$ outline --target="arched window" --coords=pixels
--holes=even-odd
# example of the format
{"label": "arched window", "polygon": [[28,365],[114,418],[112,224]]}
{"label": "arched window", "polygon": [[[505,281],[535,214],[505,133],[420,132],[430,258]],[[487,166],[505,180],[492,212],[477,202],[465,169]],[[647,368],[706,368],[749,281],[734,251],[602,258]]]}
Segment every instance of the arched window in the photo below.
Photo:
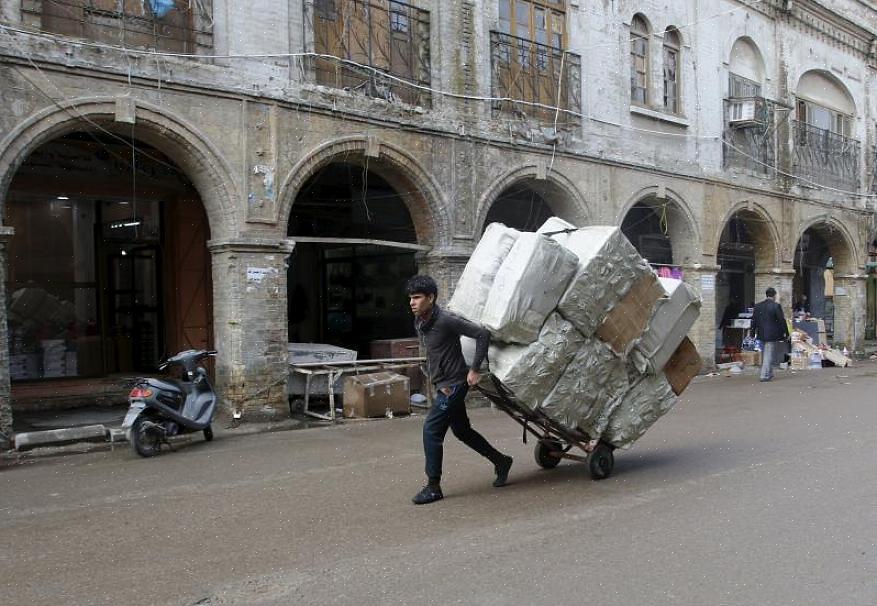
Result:
{"label": "arched window", "polygon": [[663,106],[667,112],[675,114],[680,112],[680,56],[681,46],[678,32],[675,27],[671,26],[664,32],[663,55]]}
{"label": "arched window", "polygon": [[729,98],[749,98],[762,96],[762,85],[764,78],[764,62],[760,52],[755,44],[747,38],[738,38],[732,48],[729,60]]}
{"label": "arched window", "polygon": [[630,31],[631,79],[631,103],[647,106],[649,100],[648,96],[649,80],[648,75],[649,55],[649,28],[645,19],[640,15],[635,15],[631,22]]}

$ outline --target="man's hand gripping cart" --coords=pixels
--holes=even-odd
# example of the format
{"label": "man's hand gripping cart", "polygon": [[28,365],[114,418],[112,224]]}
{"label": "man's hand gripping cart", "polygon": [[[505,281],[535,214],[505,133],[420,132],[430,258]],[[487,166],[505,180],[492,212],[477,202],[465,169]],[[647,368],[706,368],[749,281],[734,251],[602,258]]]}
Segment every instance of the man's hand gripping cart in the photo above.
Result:
{"label": "man's hand gripping cart", "polygon": [[[527,433],[533,434],[538,440],[534,453],[537,464],[546,469],[551,469],[557,466],[562,459],[570,459],[586,463],[593,480],[605,479],[611,475],[614,466],[613,445],[592,438],[583,432],[566,428],[538,410],[532,410],[519,403],[511,392],[493,374],[486,374],[474,388],[511,417],[523,427],[522,441],[527,444]],[[574,447],[584,452],[584,456],[570,452]]]}

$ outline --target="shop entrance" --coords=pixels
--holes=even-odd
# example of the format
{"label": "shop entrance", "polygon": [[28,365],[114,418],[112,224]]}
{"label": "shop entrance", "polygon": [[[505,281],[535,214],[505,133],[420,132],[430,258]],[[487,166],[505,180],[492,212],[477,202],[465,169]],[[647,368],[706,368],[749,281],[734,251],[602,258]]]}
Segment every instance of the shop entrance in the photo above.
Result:
{"label": "shop entrance", "polygon": [[176,166],[158,150],[140,142],[104,133],[74,133],[42,145],[25,161],[12,182],[6,204],[6,223],[16,230],[9,244],[7,298],[9,324],[10,374],[13,381],[104,376],[115,373],[152,371],[166,354],[188,347],[209,347],[212,341],[211,284],[207,219],[194,188]]}
{"label": "shop entrance", "polygon": [[793,288],[793,310],[797,315],[808,314],[813,318],[822,319],[825,325],[826,337],[831,340],[834,336],[835,303],[834,274],[839,270],[841,274],[852,273],[849,253],[843,243],[845,238],[832,225],[820,223],[807,229],[800,237],[795,250]]}
{"label": "shop entrance", "polygon": [[[724,361],[721,355],[740,350],[744,337],[749,329],[745,326],[745,320],[751,318],[752,310],[759,296],[755,291],[755,273],[760,270],[767,271],[772,265],[773,241],[764,219],[753,211],[741,211],[734,214],[723,228],[716,259],[720,269],[716,275],[716,362]],[[744,320],[742,324],[733,320]]]}
{"label": "shop entrance", "polygon": [[415,253],[429,249],[417,244],[417,235],[404,198],[417,194],[403,179],[395,179],[381,167],[370,169],[352,158],[344,162],[329,163],[306,181],[294,201],[289,223],[289,235],[295,242],[289,269],[289,338],[292,343],[326,343],[357,351],[360,358],[369,358],[372,341],[414,337],[413,323],[405,292],[405,281],[417,272]]}

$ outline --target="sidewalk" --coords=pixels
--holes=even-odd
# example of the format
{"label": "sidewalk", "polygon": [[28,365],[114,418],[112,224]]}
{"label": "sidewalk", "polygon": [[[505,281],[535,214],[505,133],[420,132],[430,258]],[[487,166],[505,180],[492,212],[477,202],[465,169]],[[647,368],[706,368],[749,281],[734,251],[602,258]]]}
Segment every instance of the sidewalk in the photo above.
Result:
{"label": "sidewalk", "polygon": [[[13,462],[28,458],[64,455],[129,447],[120,429],[127,409],[126,405],[94,406],[75,409],[23,412],[16,415],[15,424],[17,436],[24,434],[40,434],[37,439],[50,441],[25,450],[0,452],[0,460]],[[218,417],[213,425],[216,438],[323,427],[332,428],[332,423],[298,415],[291,417],[284,415],[272,421],[242,423],[224,416]],[[844,377],[873,373],[877,368],[877,360],[857,361],[853,367],[804,370],[776,370],[776,381],[810,381],[821,373]],[[688,396],[691,389],[701,385],[714,383],[721,388],[736,383],[748,383],[758,379],[759,368],[750,366],[738,373],[725,369],[696,377],[683,397]],[[344,419],[339,415],[334,427],[357,423],[382,422],[383,419]],[[203,439],[201,431],[173,438],[171,444]],[[424,416],[425,411],[414,408],[412,417]],[[475,402],[485,402],[481,397]]]}

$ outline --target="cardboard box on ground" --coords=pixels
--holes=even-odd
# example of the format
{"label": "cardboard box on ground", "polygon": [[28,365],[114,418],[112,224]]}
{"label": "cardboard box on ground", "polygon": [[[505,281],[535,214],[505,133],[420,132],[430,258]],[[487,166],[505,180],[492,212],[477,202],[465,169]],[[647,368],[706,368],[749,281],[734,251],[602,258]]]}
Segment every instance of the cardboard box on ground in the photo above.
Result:
{"label": "cardboard box on ground", "polygon": [[395,414],[410,414],[410,396],[409,377],[392,372],[381,372],[346,377],[344,381],[343,404],[343,416],[347,418],[358,417],[362,418],[387,416],[388,412]]}
{"label": "cardboard box on ground", "polygon": [[[701,358],[685,336],[699,313],[700,301],[692,289],[677,280],[660,281],[616,226],[575,227],[559,218],[551,218],[534,234],[519,232],[498,224],[490,225],[463,273],[448,309],[488,328],[493,336],[489,355],[490,371],[508,387],[521,405],[540,412],[559,425],[604,440],[618,447],[628,447],[675,404],[676,398],[700,370]],[[470,362],[475,343],[463,338],[463,349]],[[512,242],[511,247],[494,245],[498,242]],[[570,272],[570,254],[577,260]]]}

